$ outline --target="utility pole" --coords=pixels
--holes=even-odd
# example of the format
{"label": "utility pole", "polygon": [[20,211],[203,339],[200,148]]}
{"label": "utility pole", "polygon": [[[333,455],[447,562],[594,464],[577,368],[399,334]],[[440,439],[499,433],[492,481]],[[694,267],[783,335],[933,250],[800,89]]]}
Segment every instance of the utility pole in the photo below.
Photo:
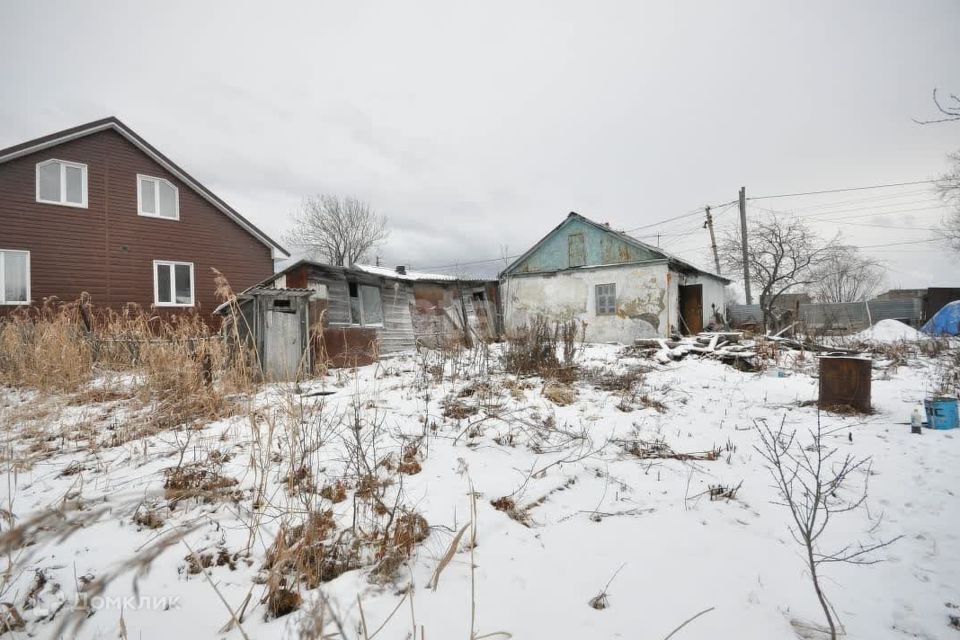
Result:
{"label": "utility pole", "polygon": [[708,204],[705,208],[706,217],[706,221],[705,225],[709,230],[713,255],[715,260],[716,274],[720,275],[721,270],[717,247],[715,239],[713,220],[711,213],[711,208]]}
{"label": "utility pole", "polygon": [[746,302],[748,305],[752,303],[748,257],[748,238],[746,216],[746,206],[745,187],[741,187],[739,194],[739,204],[741,227],[741,236],[742,254],[744,277],[744,283]]}

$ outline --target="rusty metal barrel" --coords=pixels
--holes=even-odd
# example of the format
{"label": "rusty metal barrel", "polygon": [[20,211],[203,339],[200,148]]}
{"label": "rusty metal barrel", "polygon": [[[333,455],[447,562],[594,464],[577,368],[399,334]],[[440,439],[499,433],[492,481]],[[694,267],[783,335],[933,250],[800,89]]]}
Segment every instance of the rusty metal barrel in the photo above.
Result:
{"label": "rusty metal barrel", "polygon": [[847,408],[867,413],[871,411],[871,384],[872,362],[870,358],[855,356],[824,356],[819,358],[819,407],[826,409]]}

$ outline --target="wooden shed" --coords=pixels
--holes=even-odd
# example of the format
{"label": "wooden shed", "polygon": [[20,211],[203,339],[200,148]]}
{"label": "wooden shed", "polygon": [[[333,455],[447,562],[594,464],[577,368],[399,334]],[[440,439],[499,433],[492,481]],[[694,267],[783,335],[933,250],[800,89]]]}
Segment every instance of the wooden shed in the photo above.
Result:
{"label": "wooden shed", "polygon": [[316,345],[318,358],[320,354],[335,366],[359,366],[373,362],[382,354],[389,354],[423,345],[433,347],[455,343],[471,344],[478,340],[493,340],[500,334],[501,322],[497,281],[409,271],[404,266],[392,268],[358,264],[351,267],[340,267],[302,259],[260,285],[285,290],[308,289],[315,294],[310,304],[315,322],[323,325],[322,338]]}
{"label": "wooden shed", "polygon": [[264,378],[271,381],[287,381],[299,379],[312,372],[313,360],[310,331],[311,324],[310,301],[315,292],[305,289],[279,289],[260,287],[253,287],[238,295],[236,307],[239,317],[235,317],[232,305],[224,304],[217,309],[217,313],[225,316],[224,331],[233,332],[233,321],[242,341],[254,349]]}

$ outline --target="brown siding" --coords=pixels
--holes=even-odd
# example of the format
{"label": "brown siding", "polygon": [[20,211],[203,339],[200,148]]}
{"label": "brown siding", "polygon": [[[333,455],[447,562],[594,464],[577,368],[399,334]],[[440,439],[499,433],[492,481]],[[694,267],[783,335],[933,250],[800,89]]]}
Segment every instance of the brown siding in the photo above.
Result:
{"label": "brown siding", "polygon": [[[211,267],[223,272],[237,292],[273,274],[271,250],[116,132],[109,129],[0,165],[0,248],[31,251],[31,296],[35,303],[53,295],[66,301],[77,299],[83,290],[90,293],[96,306],[120,307],[132,301],[148,309],[153,303],[153,259],[194,262],[195,309],[208,317],[217,304]],[[35,164],[53,158],[83,163],[88,166],[88,205],[86,209],[38,203],[35,198]],[[137,173],[167,179],[179,189],[180,220],[176,221],[145,217],[137,214]],[[0,314],[14,307],[0,307]]]}

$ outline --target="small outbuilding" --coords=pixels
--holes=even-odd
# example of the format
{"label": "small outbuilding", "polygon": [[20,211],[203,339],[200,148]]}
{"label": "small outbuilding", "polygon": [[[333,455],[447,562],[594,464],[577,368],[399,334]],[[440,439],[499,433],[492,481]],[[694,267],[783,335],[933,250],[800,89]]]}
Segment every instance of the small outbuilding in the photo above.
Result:
{"label": "small outbuilding", "polygon": [[235,330],[241,342],[255,350],[257,362],[265,379],[272,381],[286,381],[298,379],[311,372],[314,364],[310,330],[311,324],[310,301],[315,292],[304,289],[276,289],[256,286],[243,292],[237,296],[235,305],[226,303],[219,306],[214,313],[225,316],[224,331],[230,336]]}
{"label": "small outbuilding", "polygon": [[315,356],[325,358],[335,366],[358,366],[375,361],[379,356],[423,345],[434,347],[461,344],[471,345],[478,340],[493,340],[500,334],[501,322],[497,281],[413,271],[400,266],[394,268],[359,264],[347,268],[308,260],[301,260],[260,284],[277,290],[302,289],[310,292],[311,322],[323,325],[320,339],[315,345]]}

